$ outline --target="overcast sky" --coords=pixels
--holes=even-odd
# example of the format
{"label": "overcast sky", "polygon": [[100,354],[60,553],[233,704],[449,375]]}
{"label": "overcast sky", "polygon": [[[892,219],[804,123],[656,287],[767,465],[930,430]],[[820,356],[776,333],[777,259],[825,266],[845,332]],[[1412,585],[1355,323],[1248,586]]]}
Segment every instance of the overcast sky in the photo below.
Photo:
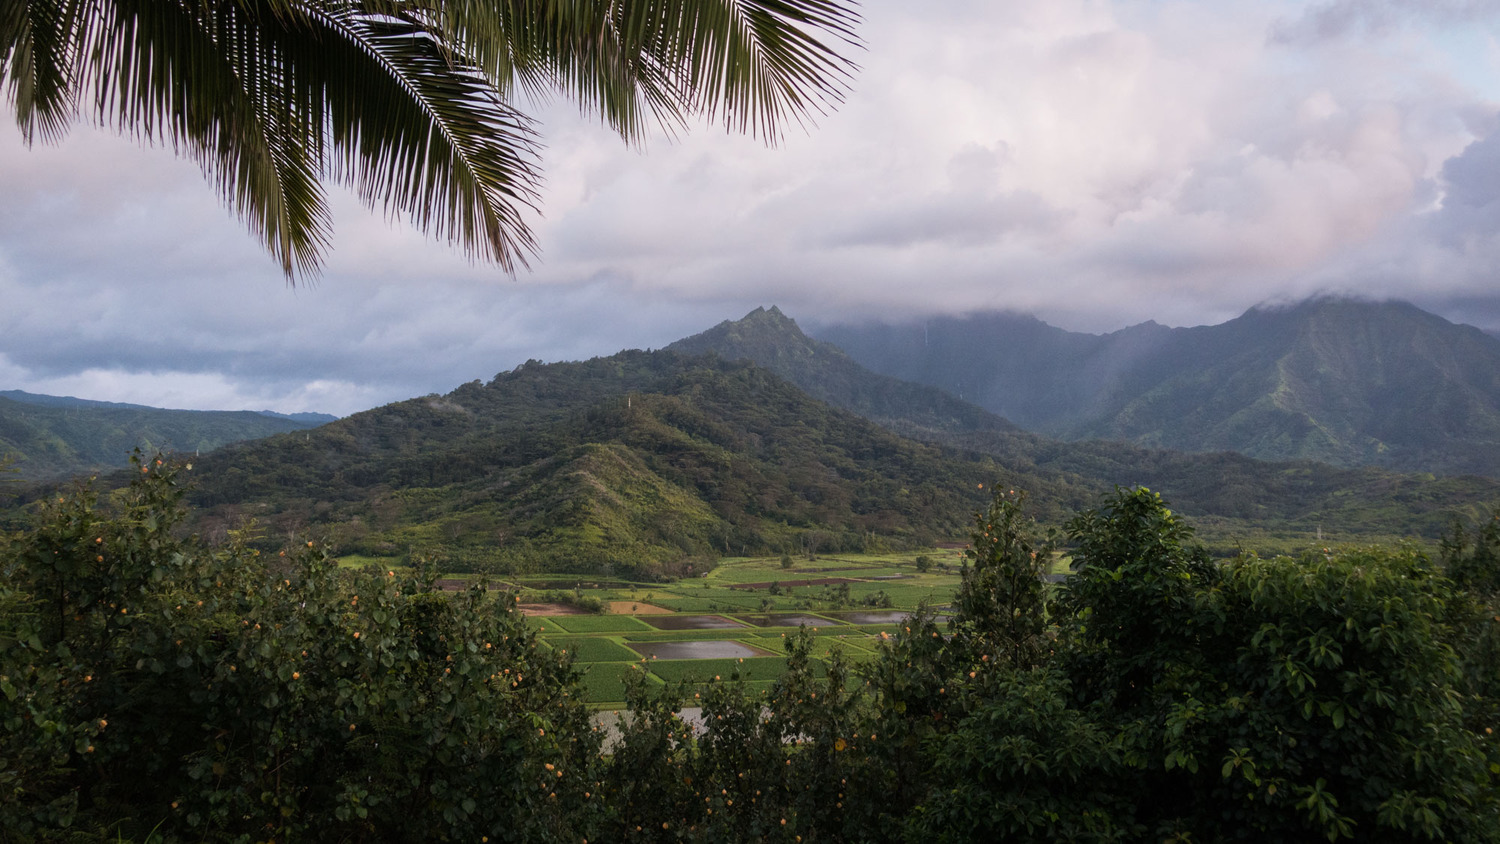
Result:
{"label": "overcast sky", "polygon": [[1174,326],[1219,323],[1255,305],[1329,292],[1407,299],[1456,321],[1500,330],[1500,0],[1332,0],[1328,2],[1084,0],[871,0],[864,5],[862,68],[844,106],[806,134],[794,129],[776,149],[708,127],[632,150],[563,101],[539,105],[546,184],[540,215],[533,220],[542,252],[532,271],[511,278],[339,196],[328,266],[316,283],[292,288],[191,162],[79,125],[61,145],[26,148],[9,119],[0,119],[0,388],[170,407],[347,413],[493,376],[532,357],[550,362],[659,346],[771,303],[806,325],[988,309],[1026,311],[1068,329],[1104,332],[1149,319]]}

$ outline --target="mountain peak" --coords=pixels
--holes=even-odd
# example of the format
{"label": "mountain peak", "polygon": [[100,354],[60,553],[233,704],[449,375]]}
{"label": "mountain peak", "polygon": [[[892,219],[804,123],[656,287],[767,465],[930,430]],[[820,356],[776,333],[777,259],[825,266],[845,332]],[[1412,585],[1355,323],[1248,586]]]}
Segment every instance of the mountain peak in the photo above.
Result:
{"label": "mountain peak", "polygon": [[701,354],[713,352],[728,359],[748,359],[763,363],[767,359],[789,354],[800,355],[812,354],[817,343],[806,336],[794,321],[773,305],[769,308],[758,307],[739,320],[726,320],[705,331],[670,344],[666,349],[685,354]]}
{"label": "mountain peak", "polygon": [[684,354],[716,354],[727,360],[748,360],[769,370],[820,399],[883,424],[899,422],[907,431],[1014,430],[1012,423],[932,387],[904,382],[867,370],[836,345],[808,337],[792,319],[773,306],[768,309],[758,308],[737,321],[725,321],[711,329],[669,345],[666,349]]}

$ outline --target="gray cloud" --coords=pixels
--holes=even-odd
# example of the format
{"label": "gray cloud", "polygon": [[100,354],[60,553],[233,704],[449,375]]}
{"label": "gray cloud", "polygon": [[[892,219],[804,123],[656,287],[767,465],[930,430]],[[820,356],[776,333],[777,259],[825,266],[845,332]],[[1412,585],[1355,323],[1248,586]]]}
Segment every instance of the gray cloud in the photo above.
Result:
{"label": "gray cloud", "polygon": [[1420,23],[1447,26],[1483,22],[1500,16],[1500,3],[1495,0],[1329,0],[1313,4],[1300,15],[1277,20],[1270,29],[1270,41],[1283,44],[1307,44],[1365,34],[1382,34],[1400,27]]}
{"label": "gray cloud", "polygon": [[[848,104],[805,135],[792,132],[776,150],[708,127],[634,151],[564,102],[538,105],[547,181],[536,229],[543,253],[533,272],[511,279],[335,194],[335,240],[323,278],[293,290],[190,163],[84,127],[57,148],[23,149],[12,126],[0,133],[0,386],[142,403],[343,412],[488,377],[530,358],[569,359],[664,343],[773,303],[806,322],[995,308],[1030,311],[1069,328],[1106,331],[1149,318],[1174,325],[1222,321],[1259,302],[1340,290],[1412,299],[1454,318],[1500,313],[1494,282],[1500,273],[1497,105],[1456,70],[1474,57],[1445,54],[1444,28],[1486,20],[1498,3],[1319,3],[1283,20],[1269,4],[1067,0],[944,3],[931,7],[879,0],[865,4],[867,52]],[[1398,42],[1386,34],[1408,24],[1434,36]]]}

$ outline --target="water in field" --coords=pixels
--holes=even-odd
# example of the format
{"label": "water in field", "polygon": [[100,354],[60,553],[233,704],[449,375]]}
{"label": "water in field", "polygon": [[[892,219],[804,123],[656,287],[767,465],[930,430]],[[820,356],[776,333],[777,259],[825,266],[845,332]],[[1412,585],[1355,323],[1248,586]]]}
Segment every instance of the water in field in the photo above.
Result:
{"label": "water in field", "polygon": [[[850,624],[864,625],[900,623],[910,617],[912,611],[902,610],[873,610],[869,611],[852,611],[830,612],[826,614],[830,616]],[[950,616],[946,614],[939,614],[934,616],[934,620],[940,623],[948,621]]]}
{"label": "water in field", "polygon": [[793,613],[779,613],[777,614],[747,615],[736,616],[737,619],[759,627],[797,627],[805,625],[811,628],[836,626],[839,622],[812,615]]}
{"label": "water in field", "polygon": [[775,655],[770,652],[730,640],[715,640],[709,641],[660,642],[646,643],[628,643],[627,646],[644,656],[667,660],[680,659],[739,658]]}
{"label": "water in field", "polygon": [[652,626],[662,630],[690,630],[739,628],[745,625],[721,616],[713,615],[667,615],[654,617],[643,617],[639,619]]}

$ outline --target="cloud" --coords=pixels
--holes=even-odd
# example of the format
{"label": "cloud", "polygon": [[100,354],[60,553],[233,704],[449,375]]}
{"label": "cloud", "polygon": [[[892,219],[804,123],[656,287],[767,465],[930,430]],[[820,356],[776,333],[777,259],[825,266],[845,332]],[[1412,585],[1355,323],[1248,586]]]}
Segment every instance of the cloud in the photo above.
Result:
{"label": "cloud", "polygon": [[875,0],[864,5],[866,50],[848,102],[806,135],[793,130],[776,149],[708,126],[634,150],[565,101],[534,105],[544,141],[545,195],[534,223],[542,253],[533,271],[510,278],[334,192],[334,240],[322,278],[293,290],[191,163],[85,127],[56,148],[23,149],[13,127],[0,127],[0,196],[0,386],[110,390],[87,397],[123,400],[144,389],[245,407],[342,412],[485,378],[530,358],[569,359],[664,343],[769,303],[809,322],[994,308],[1030,311],[1072,329],[1109,330],[1147,319],[1184,325],[1224,320],[1259,302],[1339,289],[1412,299],[1451,315],[1485,314],[1500,263],[1495,102],[1477,84],[1470,22],[1488,20],[1497,2],[1316,3],[1291,16],[1272,4],[1060,0],[964,1],[927,6]]}
{"label": "cloud", "polygon": [[1422,24],[1447,26],[1477,23],[1500,17],[1500,3],[1495,0],[1330,0],[1313,4],[1301,14],[1275,21],[1270,30],[1270,41],[1284,44],[1307,44],[1365,34],[1384,34],[1401,27]]}

